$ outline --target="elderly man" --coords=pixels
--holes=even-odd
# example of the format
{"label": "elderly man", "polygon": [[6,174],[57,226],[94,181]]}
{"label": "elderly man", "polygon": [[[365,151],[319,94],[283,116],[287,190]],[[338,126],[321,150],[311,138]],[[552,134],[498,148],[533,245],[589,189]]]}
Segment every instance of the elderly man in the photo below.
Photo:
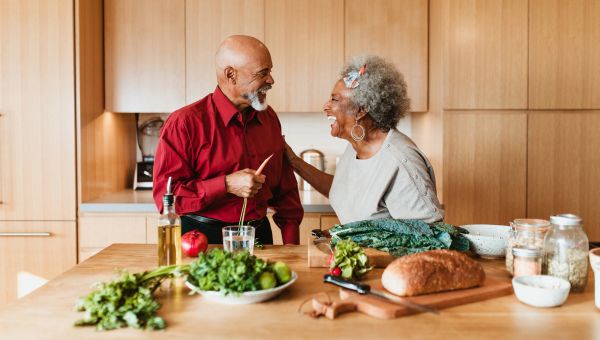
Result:
{"label": "elderly man", "polygon": [[[281,126],[276,114],[266,103],[266,93],[275,84],[271,75],[272,63],[270,53],[264,44],[253,37],[237,35],[227,38],[220,46],[216,54],[217,86],[213,93],[194,103],[180,109],[171,114],[163,127],[155,158],[153,195],[158,209],[162,212],[162,197],[165,192],[168,178],[172,177],[172,190],[176,196],[175,209],[182,217],[182,234],[195,228],[206,234],[210,243],[222,243],[221,227],[238,224],[243,204],[243,198],[248,198],[245,224],[256,227],[256,237],[261,244],[272,244],[272,236],[269,222],[266,217],[267,207],[272,207],[276,210],[273,219],[281,230],[284,244],[299,244],[299,225],[303,216],[296,180],[290,165],[284,156],[284,141],[281,135]],[[270,154],[274,154],[260,175],[256,170]]]}

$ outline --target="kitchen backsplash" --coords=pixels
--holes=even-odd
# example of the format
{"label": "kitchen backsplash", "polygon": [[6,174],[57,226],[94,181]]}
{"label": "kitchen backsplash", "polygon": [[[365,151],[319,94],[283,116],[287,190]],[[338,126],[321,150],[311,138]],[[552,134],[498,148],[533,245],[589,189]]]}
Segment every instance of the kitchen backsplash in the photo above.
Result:
{"label": "kitchen backsplash", "polygon": [[[325,156],[325,164],[326,172],[333,174],[335,171],[336,157],[341,156],[347,145],[347,141],[330,136],[330,124],[324,113],[277,113],[282,125],[283,133],[287,142],[297,154],[307,149],[316,149],[322,152]],[[398,129],[406,135],[411,136],[411,117],[408,115],[399,122]],[[169,114],[165,113],[160,114],[144,113],[140,115],[140,124],[147,120],[158,116],[165,120]],[[137,152],[137,161],[141,161],[141,151],[136,146]]]}
{"label": "kitchen backsplash", "polygon": [[[345,140],[330,136],[330,124],[325,115],[326,114],[322,113],[278,113],[284,135],[287,142],[297,154],[306,149],[316,149],[324,153],[326,160],[325,167],[327,173],[334,173],[335,167],[336,157],[342,155],[347,145]],[[411,136],[411,117],[408,115],[399,122],[398,129],[406,135]]]}

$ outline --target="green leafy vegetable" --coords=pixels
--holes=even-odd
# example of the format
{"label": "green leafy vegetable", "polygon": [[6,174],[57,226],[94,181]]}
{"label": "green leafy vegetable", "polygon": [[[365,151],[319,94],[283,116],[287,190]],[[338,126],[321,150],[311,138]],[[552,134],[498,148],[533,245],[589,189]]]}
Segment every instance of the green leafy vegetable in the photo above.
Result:
{"label": "green leafy vegetable", "polygon": [[428,224],[420,220],[410,220],[378,219],[353,222],[343,225],[337,225],[329,230],[332,237],[332,244],[335,245],[348,237],[360,246],[374,248],[388,252],[395,256],[400,256],[435,249],[452,249],[466,252],[469,248],[469,241],[461,235],[467,231],[442,222]]}
{"label": "green leafy vegetable", "polygon": [[330,269],[332,270],[337,267],[341,269],[341,276],[348,279],[360,277],[373,268],[368,266],[368,258],[359,245],[351,240],[342,240],[336,243],[333,260],[330,265]]}
{"label": "green leafy vegetable", "polygon": [[220,249],[215,249],[205,254],[200,254],[199,258],[190,264],[190,270],[187,280],[201,290],[220,291],[226,294],[253,291],[261,289],[259,278],[262,272],[268,269],[269,264],[255,256],[251,255],[246,251],[233,253],[224,251]]}
{"label": "green leafy vegetable", "polygon": [[119,277],[113,281],[96,285],[96,289],[87,296],[78,300],[76,310],[85,312],[84,318],[76,321],[75,326],[91,326],[95,325],[97,330],[109,330],[124,327],[129,327],[154,330],[166,328],[165,321],[155,313],[161,306],[154,298],[153,293],[165,279],[181,275],[187,271],[188,265],[174,265],[160,267],[154,270],[141,273],[132,274],[125,271],[121,272]]}

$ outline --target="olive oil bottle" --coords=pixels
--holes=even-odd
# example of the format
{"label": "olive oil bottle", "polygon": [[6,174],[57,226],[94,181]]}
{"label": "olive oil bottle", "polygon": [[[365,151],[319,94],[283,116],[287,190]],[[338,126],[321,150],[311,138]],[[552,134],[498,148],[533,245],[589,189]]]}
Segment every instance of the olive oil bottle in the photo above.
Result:
{"label": "olive oil bottle", "polygon": [[167,191],[163,197],[163,212],[158,223],[158,266],[181,264],[181,220],[175,211],[174,202],[175,201],[174,196],[171,192],[171,178],[169,178],[167,185]]}

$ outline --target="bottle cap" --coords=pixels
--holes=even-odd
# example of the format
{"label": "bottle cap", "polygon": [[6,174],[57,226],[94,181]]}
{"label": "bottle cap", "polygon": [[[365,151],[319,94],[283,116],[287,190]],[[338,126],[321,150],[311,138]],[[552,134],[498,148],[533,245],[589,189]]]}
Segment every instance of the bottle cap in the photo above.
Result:
{"label": "bottle cap", "polygon": [[514,256],[521,257],[537,257],[541,255],[541,249],[539,248],[522,246],[524,247],[516,247],[512,249],[512,252]]}
{"label": "bottle cap", "polygon": [[163,204],[165,207],[168,206],[172,206],[174,203],[174,196],[172,192],[171,191],[171,183],[172,177],[169,177],[167,184],[167,188],[166,192],[163,197]]}
{"label": "bottle cap", "polygon": [[555,215],[550,217],[550,222],[555,225],[570,226],[577,226],[581,225],[582,220],[579,216],[572,214],[558,214],[560,215]]}

